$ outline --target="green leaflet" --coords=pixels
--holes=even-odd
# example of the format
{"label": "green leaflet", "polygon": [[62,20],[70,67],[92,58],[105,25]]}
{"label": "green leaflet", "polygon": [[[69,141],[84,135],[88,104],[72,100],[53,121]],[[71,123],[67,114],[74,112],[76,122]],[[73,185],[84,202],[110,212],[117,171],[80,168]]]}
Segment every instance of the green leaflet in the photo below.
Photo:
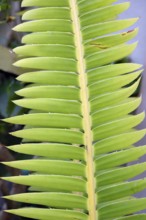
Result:
{"label": "green leaflet", "polygon": [[45,7],[47,8],[42,8],[30,10],[31,11],[26,12],[22,18],[24,20],[28,20],[45,19],[65,19],[70,20],[70,13],[69,9],[65,8],[53,7],[55,8],[51,7],[49,8]]}
{"label": "green leaflet", "polygon": [[136,160],[142,156],[146,154],[146,146],[141,146],[143,147],[135,147],[131,149],[131,148],[127,150],[116,152],[110,154],[97,157],[96,161],[95,162],[97,171],[98,170],[104,170],[108,169],[128,163],[132,161]]}
{"label": "green leaflet", "polygon": [[122,102],[126,99],[131,95],[132,95],[135,90],[138,86],[139,84],[139,80],[131,86],[127,88],[123,88],[119,90],[118,90],[115,92],[106,93],[98,96],[91,100],[91,112],[92,114],[96,112],[98,110],[100,110],[106,107],[106,108],[111,106],[116,105]]}
{"label": "green leaflet", "polygon": [[136,70],[142,67],[140,66],[142,65],[137,64],[133,64],[129,63],[130,64],[124,63],[122,64],[114,64],[113,66],[113,64],[106,66],[101,67],[91,70],[87,72],[88,76],[88,78],[89,84],[94,83],[99,80],[106,79],[117,76],[125,74]]}
{"label": "green leaflet", "polygon": [[22,5],[23,7],[34,6],[39,6],[44,7],[42,6],[53,7],[65,7],[69,6],[69,4],[68,0],[61,0],[59,3],[58,0],[54,0],[53,2],[51,1],[47,1],[47,2],[44,0],[41,1],[41,2],[38,0],[33,1],[35,0],[23,0]]}
{"label": "green leaflet", "polygon": [[9,213],[16,214],[20,216],[26,217],[34,219],[36,218],[36,216],[41,220],[47,220],[49,218],[53,220],[61,220],[63,218],[65,220],[75,220],[73,219],[82,220],[87,220],[88,218],[88,216],[87,215],[82,213],[78,211],[61,210],[53,209],[55,210],[51,209],[31,208],[22,208],[24,209],[20,209],[8,211]]}
{"label": "green leaflet", "polygon": [[128,1],[127,3],[120,4],[109,6],[104,8],[100,8],[93,12],[95,12],[94,14],[92,11],[88,13],[86,13],[82,16],[81,17],[81,23],[83,27],[86,26],[91,25],[108,20],[116,18],[118,14],[119,14],[128,9],[129,5]]}
{"label": "green leaflet", "polygon": [[142,114],[138,114],[140,115],[126,117],[123,119],[118,120],[110,122],[106,124],[103,124],[93,129],[94,140],[98,140],[106,138],[111,136],[116,135],[123,133],[132,128],[136,126],[143,121],[144,117],[145,114],[143,112]]}
{"label": "green leaflet", "polygon": [[145,189],[146,179],[142,179],[144,180],[137,180],[135,181],[122,183],[113,185],[103,188],[99,189],[98,193],[99,197],[99,201],[102,202],[106,202],[114,200],[128,196],[133,195],[131,194],[136,193]]}
{"label": "green leaflet", "polygon": [[[140,75],[142,71],[137,71],[137,72],[125,75],[119,76],[120,77],[115,77],[104,80],[99,81],[96,83],[94,83],[89,86],[90,96],[93,97],[98,95],[103,94],[107,92],[111,92],[116,90],[122,87],[123,87],[136,79]],[[96,89],[98,88],[99,90]]]}
{"label": "green leaflet", "polygon": [[118,220],[145,220],[146,219],[146,215],[144,214],[140,214],[138,215],[134,215],[121,218],[116,219]]}
{"label": "green leaflet", "polygon": [[30,144],[25,144],[10,146],[9,149],[21,153],[33,155],[45,157],[45,158],[47,157],[51,159],[66,159],[85,160],[85,151],[83,148],[71,145],[54,143],[42,143],[36,144],[28,143]]}
{"label": "green leaflet", "polygon": [[49,45],[47,46],[43,44],[44,45],[39,44],[41,45],[30,45],[18,47],[15,49],[14,50],[15,53],[18,54],[25,56],[32,57],[30,56],[43,57],[57,57],[70,58],[75,59],[75,52],[73,47],[72,46],[60,45]]}
{"label": "green leaflet", "polygon": [[[72,191],[77,192],[86,192],[86,181],[80,178],[74,177],[65,176],[57,175],[31,175],[27,176],[9,177],[2,178],[5,180],[6,180],[20,184],[37,187],[41,187],[50,190],[48,191],[59,192],[68,192]],[[58,183],[59,180],[59,185]]]}
{"label": "green leaflet", "polygon": [[137,99],[130,98],[126,101],[128,102],[118,104],[114,106],[108,107],[110,108],[105,108],[94,113],[92,117],[93,117],[93,128],[97,126],[98,125],[115,120],[118,118],[122,118],[123,117],[129,113],[133,111],[139,106],[141,102],[141,98],[135,98]]}
{"label": "green leaflet", "polygon": [[77,86],[79,85],[78,78],[77,74],[70,72],[53,71],[37,71],[35,72],[29,72],[21,75],[16,78],[19,80],[25,82],[29,82],[42,84],[55,85],[64,85],[68,86],[69,85],[73,86]]}
{"label": "green leaflet", "polygon": [[104,170],[98,174],[97,175],[97,181],[98,186],[106,186],[115,183],[119,183],[126,180],[134,177],[142,173],[146,170],[146,163],[140,163],[142,164],[138,164],[122,168],[117,168],[109,170]]}
{"label": "green leaflet", "polygon": [[56,114],[54,112],[53,114],[49,113],[36,113],[34,114],[28,114],[20,116],[16,116],[5,120],[4,121],[11,123],[17,124],[20,123],[20,124],[36,126],[46,127],[59,128],[57,127],[64,128],[75,128],[82,129],[82,118],[77,115]]}
{"label": "green leaflet", "polygon": [[22,38],[22,43],[31,44],[57,44],[70,45],[74,45],[74,41],[73,36],[71,33],[57,32],[49,31],[51,32],[39,32],[33,33],[26,35]]}
{"label": "green leaflet", "polygon": [[110,219],[121,216],[121,215],[125,215],[130,214],[134,212],[142,210],[142,209],[146,207],[145,206],[146,199],[138,199],[136,201],[135,199],[131,200],[123,201],[115,203],[114,202],[104,207],[102,207],[99,213],[100,213],[100,218],[104,218],[106,220],[106,219]]}
{"label": "green leaflet", "polygon": [[66,193],[48,193],[44,192],[46,193],[32,193],[22,194],[9,196],[4,197],[11,200],[22,202],[25,202],[33,204],[37,204],[52,207],[50,206],[61,208],[66,208],[70,209],[75,208],[87,210],[87,206],[86,201],[87,203],[86,197],[85,197],[78,195]]}
{"label": "green leaflet", "polygon": [[75,60],[71,59],[64,58],[48,57],[43,57],[39,58],[29,58],[23,59],[19,61],[16,62],[15,65],[16,66],[18,67],[31,68],[39,69],[48,70],[48,69],[54,71],[65,71],[76,72],[76,65]]}
{"label": "green leaflet", "polygon": [[66,20],[62,19],[63,20],[57,19],[53,19],[55,20],[49,19],[45,19],[47,20],[41,20],[28,22],[28,23],[26,22],[22,24],[19,25],[12,30],[24,32],[35,32],[42,31],[40,32],[47,31],[49,29],[50,31],[65,32],[70,32],[71,34],[72,30],[71,25],[71,21]]}
{"label": "green leaflet", "polygon": [[128,19],[126,20],[111,21],[107,22],[93,25],[88,26],[83,29],[83,38],[85,41],[86,42],[90,42],[95,38],[102,36],[106,34],[109,34],[113,32],[119,31],[119,30],[127,28],[132,25],[138,20],[136,19]]}
{"label": "green leaflet", "polygon": [[44,98],[40,98],[34,99],[29,98],[27,99],[22,99],[14,101],[13,102],[18,105],[26,108],[30,108],[32,109],[44,111],[49,112],[63,113],[72,114],[81,114],[81,107],[79,102],[73,100],[73,101],[61,99]]}
{"label": "green leaflet", "polygon": [[120,150],[131,147],[131,145],[137,142],[145,136],[146,130],[140,130],[142,131],[126,132],[126,133],[114,136],[104,139],[96,143],[95,144],[95,155],[98,155],[111,152],[118,150]]}
{"label": "green leaflet", "polygon": [[92,11],[95,9],[110,5],[111,4],[117,1],[118,0],[108,0],[105,2],[101,0],[94,0],[91,2],[82,0],[82,1],[79,2],[79,9],[82,15],[83,14],[87,12]]}
{"label": "green leaflet", "polygon": [[[131,97],[139,85],[141,78],[142,66],[138,64],[128,63],[115,64],[116,61],[130,55],[138,43],[127,43],[137,35],[138,28],[132,30],[131,26],[139,19],[133,18],[122,20],[116,20],[117,15],[128,9],[130,3],[114,4],[117,0],[60,0],[22,0],[22,7],[32,7],[24,13],[22,18],[25,22],[16,26],[14,30],[27,33],[22,39],[23,46],[15,47],[14,52],[18,55],[19,59],[14,65],[25,69],[25,73],[16,78],[20,81],[28,84],[24,88],[16,92],[21,98],[13,102],[29,110],[28,114],[21,115],[5,119],[5,122],[24,125],[24,129],[15,131],[11,134],[22,139],[22,144],[7,147],[12,151],[29,155],[36,155],[35,159],[4,162],[8,166],[28,171],[31,175],[23,176],[3,177],[3,179],[14,183],[28,186],[28,193],[8,196],[4,198],[25,203],[25,208],[7,211],[7,212],[31,219],[48,220],[122,220],[127,219],[141,220],[146,219],[145,215],[133,214],[146,208],[146,199],[137,199],[132,195],[146,188],[146,179],[130,181],[128,180],[146,171],[146,163],[126,166],[126,163],[133,161],[146,154],[146,146],[134,147],[135,143],[145,136],[146,129],[138,131],[135,127],[144,120],[144,112],[134,116],[133,113],[141,103],[141,97]],[[35,208],[30,208],[27,204],[31,204]],[[128,31],[122,31],[130,27]],[[38,205],[46,207],[42,208]]]}
{"label": "green leaflet", "polygon": [[13,132],[13,135],[17,137],[24,138],[36,141],[48,142],[47,141],[53,142],[64,143],[64,139],[66,143],[83,144],[83,134],[82,132],[69,130],[62,129],[40,128],[35,128],[33,129],[29,129],[21,130]]}
{"label": "green leaflet", "polygon": [[56,98],[72,100],[80,100],[80,95],[79,90],[78,88],[61,86],[32,86],[34,87],[30,87],[23,89],[22,89],[16,92],[18,95],[23,96],[27,98],[42,98],[40,97],[49,98]]}
{"label": "green leaflet", "polygon": [[86,51],[86,53],[95,52],[106,49],[111,48],[113,46],[115,46],[125,43],[137,35],[138,31],[138,28],[135,29],[129,32],[119,33],[121,34],[115,34],[107,36],[97,38],[97,39],[92,41],[89,46],[87,46],[85,47]]}
{"label": "green leaflet", "polygon": [[81,176],[85,177],[86,176],[85,169],[85,165],[78,163],[64,161],[52,160],[39,160],[35,159],[37,160],[24,160],[13,162],[4,162],[4,164],[8,165],[15,168],[26,170],[36,171],[40,173],[49,174],[61,175],[76,176]]}
{"label": "green leaflet", "polygon": [[[136,47],[137,43],[133,43],[135,44],[127,45],[118,46],[111,48],[104,51],[99,52],[95,53],[92,54],[94,55],[87,56],[87,69],[89,70],[97,67],[100,66],[107,64],[111,62],[119,60],[132,53],[133,51]],[[98,59],[98,64],[97,62]],[[120,50],[120,54],[119,52]]]}

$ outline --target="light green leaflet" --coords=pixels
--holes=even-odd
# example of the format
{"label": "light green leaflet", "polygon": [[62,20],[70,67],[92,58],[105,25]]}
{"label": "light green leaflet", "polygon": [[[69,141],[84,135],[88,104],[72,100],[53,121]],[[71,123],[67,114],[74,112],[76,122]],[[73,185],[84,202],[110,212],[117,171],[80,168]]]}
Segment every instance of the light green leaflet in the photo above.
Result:
{"label": "light green leaflet", "polygon": [[[146,208],[146,199],[136,199],[132,195],[146,188],[146,180],[136,180],[129,182],[128,180],[140,174],[146,170],[146,163],[124,166],[123,165],[133,161],[146,154],[146,146],[134,147],[134,144],[144,137],[146,130],[137,131],[136,126],[144,120],[144,112],[137,115],[130,114],[141,104],[141,98],[130,97],[139,86],[141,71],[141,65],[131,63],[115,64],[116,61],[132,53],[138,43],[131,44],[127,42],[135,37],[138,32],[137,28],[133,30],[131,26],[136,22],[137,18],[121,20],[116,20],[118,15],[128,9],[130,3],[114,4],[117,0],[23,0],[22,6],[31,8],[21,18],[25,21],[13,29],[16,31],[29,33],[22,38],[24,45],[13,49],[20,59],[14,66],[29,68],[27,72],[18,77],[21,82],[30,83],[16,93],[22,97],[14,103],[30,110],[28,114],[13,117],[5,120],[6,122],[24,125],[24,129],[11,133],[15,136],[23,139],[22,144],[8,147],[11,151],[38,156],[34,159],[9,162],[3,163],[12,167],[30,171],[30,175],[24,176],[6,177],[2,179],[29,186],[28,193],[6,196],[7,199],[26,203],[25,208],[11,210],[7,212],[32,219],[49,220],[146,220],[146,214],[133,214]],[[34,205],[30,208],[27,203]],[[123,29],[130,28],[128,32]]]}

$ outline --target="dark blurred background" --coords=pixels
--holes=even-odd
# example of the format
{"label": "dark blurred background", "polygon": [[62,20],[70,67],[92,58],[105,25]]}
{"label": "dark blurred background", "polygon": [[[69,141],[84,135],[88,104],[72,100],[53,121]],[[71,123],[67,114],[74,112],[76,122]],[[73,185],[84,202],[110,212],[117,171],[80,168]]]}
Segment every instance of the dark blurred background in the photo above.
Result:
{"label": "dark blurred background", "polygon": [[[13,67],[12,63],[17,59],[12,51],[13,48],[21,44],[21,39],[22,35],[12,31],[11,28],[21,22],[21,15],[24,9],[20,9],[21,1],[19,0],[0,0],[0,62],[0,119],[20,114],[26,111],[26,110],[15,106],[12,102],[12,100],[18,99],[14,92],[23,86],[21,83],[16,81],[17,76],[23,72],[20,69]],[[134,53],[128,58],[126,58],[126,61],[134,62],[146,65],[146,0],[130,0],[132,6],[127,11],[119,17],[125,18],[132,17],[139,17],[139,21],[137,23],[133,28],[138,26],[140,29],[138,36],[136,38],[139,42],[138,46]],[[9,135],[9,132],[13,131],[19,128],[19,126],[3,123],[5,122],[0,121],[0,161],[7,161],[19,159],[23,159],[26,157],[24,155],[20,155],[12,152],[9,152],[5,146],[7,146],[20,143],[20,140]],[[22,220],[22,218],[12,216],[2,212],[2,210],[6,209],[17,208],[23,205],[12,202],[5,201],[0,197],[0,220]],[[23,192],[27,189],[24,187],[19,185],[7,183],[0,180],[0,196],[5,195],[22,192]],[[143,97],[142,103],[137,112],[140,112],[146,109],[146,74],[144,71],[140,87],[139,88],[135,95],[139,96],[141,93]],[[21,174],[19,170],[7,168],[0,164],[0,176],[15,175]],[[136,195],[139,197],[146,197],[146,190]],[[146,137],[138,144],[141,145],[146,145]],[[146,120],[138,127],[141,128],[146,127]],[[139,162],[146,161],[146,156],[139,159]],[[146,177],[146,172],[140,176]],[[117,2],[126,2],[125,0],[121,0]],[[118,61],[123,63],[125,60]]]}
{"label": "dark blurred background", "polygon": [[[23,12],[20,8],[21,4],[21,0],[0,0],[0,119],[20,114],[27,111],[23,109],[15,106],[12,101],[13,100],[18,99],[14,92],[22,87],[22,84],[15,80],[17,76],[22,73],[22,70],[16,68],[12,65],[16,60],[15,54],[13,53],[12,49],[21,44],[21,35],[11,30],[13,26],[18,25],[21,21],[21,16],[20,16]],[[5,123],[0,120],[0,161],[8,161],[20,159],[25,159],[25,155],[21,155],[11,152],[9,152],[5,146],[9,146],[15,144],[19,144],[21,140],[16,138],[9,135],[9,132],[13,131],[19,128],[19,126]],[[4,209],[9,209],[17,208],[21,206],[20,204],[2,199],[2,196],[15,193],[26,192],[26,187],[15,184],[8,183],[4,181],[0,180],[0,220],[18,220],[23,219],[3,212]],[[9,168],[2,165],[0,165],[0,176],[19,175],[21,174],[21,171],[14,169]]]}

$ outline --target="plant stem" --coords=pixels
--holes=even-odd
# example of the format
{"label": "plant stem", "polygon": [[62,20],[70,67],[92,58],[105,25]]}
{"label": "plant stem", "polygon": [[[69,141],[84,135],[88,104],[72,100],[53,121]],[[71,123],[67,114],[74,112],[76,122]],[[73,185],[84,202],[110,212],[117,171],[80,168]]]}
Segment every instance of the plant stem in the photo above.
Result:
{"label": "plant stem", "polygon": [[81,29],[80,21],[79,17],[78,12],[77,0],[70,0],[71,11],[72,17],[73,26],[75,41],[76,51],[76,55],[78,63],[78,71],[80,82],[81,95],[82,107],[82,111],[84,123],[84,141],[86,149],[86,153],[87,171],[87,181],[88,203],[89,219],[92,220],[98,220],[96,214],[96,203],[95,184],[95,180],[94,176],[95,172],[94,163],[94,151],[92,143],[93,143],[93,139],[91,127],[91,120],[90,111],[89,98],[88,85],[86,71],[86,66],[84,58],[84,49],[82,36]]}

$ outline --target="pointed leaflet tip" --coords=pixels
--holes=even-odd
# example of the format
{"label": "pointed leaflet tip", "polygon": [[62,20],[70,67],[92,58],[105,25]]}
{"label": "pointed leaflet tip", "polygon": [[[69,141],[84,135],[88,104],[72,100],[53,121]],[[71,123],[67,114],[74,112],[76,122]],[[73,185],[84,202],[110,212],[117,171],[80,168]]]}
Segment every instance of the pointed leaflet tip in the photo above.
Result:
{"label": "pointed leaflet tip", "polygon": [[141,64],[134,63],[132,64],[136,67],[134,71],[136,71],[142,68],[144,66]]}
{"label": "pointed leaflet tip", "polygon": [[17,105],[19,105],[19,100],[13,100],[12,102]]}
{"label": "pointed leaflet tip", "polygon": [[8,166],[10,166],[8,165],[12,162],[1,162],[1,164]]}
{"label": "pointed leaflet tip", "polygon": [[136,42],[135,42],[129,45],[133,46],[132,47],[132,52],[137,48],[138,42],[137,40]]}
{"label": "pointed leaflet tip", "polygon": [[127,31],[127,33],[131,33],[134,32],[136,37],[137,33],[138,35],[139,30],[138,26],[137,28],[135,28],[131,30]]}
{"label": "pointed leaflet tip", "polygon": [[33,5],[31,3],[30,5],[28,4],[33,1],[28,0],[30,1],[24,0],[23,0],[21,4],[21,7],[28,7]]}
{"label": "pointed leaflet tip", "polygon": [[14,52],[15,54],[17,50],[17,47],[11,50]]}
{"label": "pointed leaflet tip", "polygon": [[146,136],[146,129],[142,129],[144,130],[140,130],[143,131],[145,134]]}
{"label": "pointed leaflet tip", "polygon": [[12,214],[15,214],[16,210],[14,209],[10,210],[4,210],[4,212]]}
{"label": "pointed leaflet tip", "polygon": [[8,120],[11,118],[4,118],[6,119],[2,119],[0,120],[6,123],[11,123],[11,120]]}
{"label": "pointed leaflet tip", "polygon": [[12,28],[13,31],[17,31],[17,26],[20,26],[18,25]]}
{"label": "pointed leaflet tip", "polygon": [[141,121],[143,121],[145,117],[145,111],[142,112],[138,115],[141,117]]}
{"label": "pointed leaflet tip", "polygon": [[125,10],[126,10],[130,7],[131,3],[130,2],[126,2],[119,4],[125,6]]}
{"label": "pointed leaflet tip", "polygon": [[15,132],[16,133],[16,131],[14,132],[9,132],[9,134],[15,137],[17,137],[19,136],[16,136]]}
{"label": "pointed leaflet tip", "polygon": [[19,63],[21,62],[17,61],[13,63],[13,66],[20,67]]}
{"label": "pointed leaflet tip", "polygon": [[6,119],[4,118],[5,119],[0,119],[2,122],[7,122],[7,117]]}
{"label": "pointed leaflet tip", "polygon": [[[24,90],[22,89],[15,91],[15,94],[21,96],[21,90]],[[19,95],[19,93],[20,93],[20,94]]]}
{"label": "pointed leaflet tip", "polygon": [[20,106],[22,105],[18,104],[21,102],[21,98],[20,100],[14,100],[12,101],[15,105]]}
{"label": "pointed leaflet tip", "polygon": [[0,177],[1,180],[3,180],[7,181],[9,177]]}
{"label": "pointed leaflet tip", "polygon": [[22,32],[23,32],[22,28],[24,23],[22,23],[12,28],[13,31]]}
{"label": "pointed leaflet tip", "polygon": [[23,177],[21,176],[11,176],[9,177],[0,177],[0,179],[10,182],[15,183],[17,183],[16,179],[20,178],[18,177]]}
{"label": "pointed leaflet tip", "polygon": [[7,146],[8,150],[16,151],[14,150],[15,148],[16,147],[20,148],[20,145],[10,145],[12,146]]}
{"label": "pointed leaflet tip", "polygon": [[2,196],[1,198],[5,199],[9,199],[10,196]]}
{"label": "pointed leaflet tip", "polygon": [[131,26],[135,24],[139,19],[139,17],[135,17],[137,18],[130,18],[125,20],[126,22],[126,20],[130,22],[131,20]]}
{"label": "pointed leaflet tip", "polygon": [[132,19],[136,21],[135,22],[139,21],[140,17],[137,17]]}
{"label": "pointed leaflet tip", "polygon": [[138,44],[138,41],[135,42],[131,44],[126,44],[130,49],[130,54],[135,50]]}

